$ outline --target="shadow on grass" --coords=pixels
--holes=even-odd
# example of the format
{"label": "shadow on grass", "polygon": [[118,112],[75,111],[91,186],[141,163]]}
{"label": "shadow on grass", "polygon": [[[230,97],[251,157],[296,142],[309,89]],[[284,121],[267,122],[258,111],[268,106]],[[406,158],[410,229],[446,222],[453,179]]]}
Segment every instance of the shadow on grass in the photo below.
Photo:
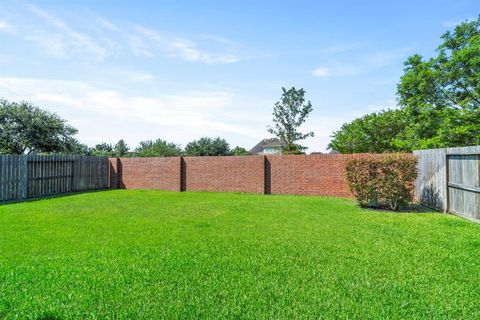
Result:
{"label": "shadow on grass", "polygon": [[[0,202],[0,207],[4,205],[20,203],[25,203],[41,201],[41,200],[54,199],[72,196],[74,195],[87,194],[101,192],[108,191],[114,189],[106,188],[102,188],[104,189],[100,189],[84,191],[70,192],[66,193],[54,194],[43,196],[31,198],[20,200],[14,200],[10,201]],[[1,316],[0,319],[2,319]]]}
{"label": "shadow on grass", "polygon": [[405,207],[403,207],[396,211],[389,208],[385,206],[375,207],[360,207],[363,209],[369,210],[371,211],[386,212],[402,214],[407,213],[441,213],[433,209],[423,205],[419,203],[412,203]]}
{"label": "shadow on grass", "polygon": [[60,320],[64,319],[55,315],[50,314],[46,314],[41,316],[37,318],[35,319],[37,320]]}

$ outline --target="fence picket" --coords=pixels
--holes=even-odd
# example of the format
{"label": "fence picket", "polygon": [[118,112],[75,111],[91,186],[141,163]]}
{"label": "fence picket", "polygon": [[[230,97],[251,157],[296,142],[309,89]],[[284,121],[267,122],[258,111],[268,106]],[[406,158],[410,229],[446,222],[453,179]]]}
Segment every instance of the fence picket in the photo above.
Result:
{"label": "fence picket", "polygon": [[416,194],[419,201],[424,204],[433,208],[449,212],[480,222],[480,146],[472,146],[468,147],[461,147],[442,149],[437,149],[414,151],[414,154],[418,156],[418,176],[416,182]]}
{"label": "fence picket", "polygon": [[33,154],[34,155],[0,155],[0,203],[10,201],[15,201],[45,196],[78,191],[85,191],[106,188],[108,187],[108,168],[108,158],[104,157],[94,157],[61,155],[45,156]]}

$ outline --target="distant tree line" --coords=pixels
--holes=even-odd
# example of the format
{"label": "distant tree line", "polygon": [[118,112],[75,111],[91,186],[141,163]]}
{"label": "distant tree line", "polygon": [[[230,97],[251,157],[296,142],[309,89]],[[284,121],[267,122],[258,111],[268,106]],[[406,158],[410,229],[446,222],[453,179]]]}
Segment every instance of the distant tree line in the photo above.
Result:
{"label": "distant tree line", "polygon": [[230,150],[230,144],[224,139],[219,137],[215,138],[203,137],[187,144],[183,150],[179,144],[177,144],[160,139],[141,141],[138,147],[131,151],[123,139],[119,140],[116,144],[101,143],[90,149],[85,149],[87,154],[98,156],[123,157],[153,157],[192,156],[223,156],[234,155],[241,156],[250,154],[246,149],[238,146]]}
{"label": "distant tree line", "polygon": [[203,137],[187,144],[183,150],[178,144],[160,139],[143,141],[132,151],[123,139],[114,144],[104,142],[91,147],[79,142],[75,137],[78,131],[57,115],[39,108],[28,102],[11,102],[0,98],[0,153],[9,154],[29,154],[33,153],[50,154],[71,154],[116,157],[133,157],[178,156],[182,155],[189,156],[216,156],[239,155],[250,155],[246,149],[238,146],[232,149],[227,141],[219,137],[215,138]]}
{"label": "distant tree line", "polygon": [[[245,148],[238,146],[232,149],[227,141],[220,137],[213,138],[207,137],[202,137],[187,144],[183,150],[179,144],[159,139],[141,141],[138,147],[132,150],[122,138],[114,144],[104,142],[91,147],[79,142],[75,137],[78,131],[58,115],[41,109],[28,102],[12,102],[0,98],[0,153],[15,154],[28,154],[32,153],[53,154],[71,154],[116,157],[151,157],[162,156],[166,157],[183,155],[188,156],[223,156],[232,155],[241,156],[250,154]],[[268,131],[278,137],[285,145],[283,153],[288,154],[301,154],[305,148],[297,142],[308,137],[313,137],[313,132],[303,133],[299,131],[299,127],[304,123],[307,116],[313,109],[311,103],[304,98],[305,90],[292,87],[288,90],[282,88],[283,92],[281,100],[275,104],[273,115],[274,127],[268,127]]]}

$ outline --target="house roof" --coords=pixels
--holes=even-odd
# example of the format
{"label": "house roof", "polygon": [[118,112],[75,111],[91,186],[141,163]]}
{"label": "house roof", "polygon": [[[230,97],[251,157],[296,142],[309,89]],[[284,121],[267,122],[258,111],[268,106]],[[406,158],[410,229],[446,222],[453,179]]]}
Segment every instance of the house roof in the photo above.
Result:
{"label": "house roof", "polygon": [[283,147],[285,144],[280,141],[280,139],[276,138],[267,138],[269,139],[264,139],[262,140],[249,151],[251,153],[256,154],[264,151],[264,148],[269,147]]}

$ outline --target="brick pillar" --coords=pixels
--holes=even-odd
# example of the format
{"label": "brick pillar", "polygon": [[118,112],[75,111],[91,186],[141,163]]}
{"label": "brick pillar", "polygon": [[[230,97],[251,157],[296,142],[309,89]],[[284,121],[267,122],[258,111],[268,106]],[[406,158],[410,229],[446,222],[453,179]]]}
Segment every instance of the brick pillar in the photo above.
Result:
{"label": "brick pillar", "polygon": [[120,158],[109,158],[110,170],[110,189],[116,189],[120,188],[121,174],[121,165]]}
{"label": "brick pillar", "polygon": [[270,161],[268,157],[264,155],[263,157],[264,163],[263,167],[264,173],[264,194],[271,194],[271,166]]}
{"label": "brick pillar", "polygon": [[186,178],[187,180],[186,171],[186,163],[183,157],[180,157],[180,190],[181,192],[186,191]]}

